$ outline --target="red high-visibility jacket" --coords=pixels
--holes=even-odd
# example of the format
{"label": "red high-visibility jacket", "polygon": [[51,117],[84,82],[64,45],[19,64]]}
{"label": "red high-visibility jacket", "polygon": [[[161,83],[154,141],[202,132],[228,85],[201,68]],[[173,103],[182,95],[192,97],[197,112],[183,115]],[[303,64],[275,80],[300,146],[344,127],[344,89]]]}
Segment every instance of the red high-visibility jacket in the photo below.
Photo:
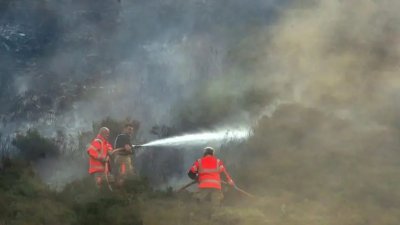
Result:
{"label": "red high-visibility jacket", "polygon": [[[91,143],[87,150],[87,152],[89,156],[89,174],[95,173],[98,172],[105,172],[106,167],[106,163],[105,161],[108,155],[108,152],[112,151],[112,147],[110,143],[103,137],[101,135],[97,135],[97,136]],[[108,169],[107,173],[110,172],[110,167],[111,166],[107,165]]]}
{"label": "red high-visibility jacket", "polygon": [[199,182],[198,187],[201,188],[210,188],[221,189],[221,180],[220,173],[223,172],[228,180],[228,181],[232,179],[231,178],[224,166],[223,161],[214,156],[210,155],[207,155],[197,160],[196,160],[190,169],[190,171],[194,173],[198,173],[198,180]]}

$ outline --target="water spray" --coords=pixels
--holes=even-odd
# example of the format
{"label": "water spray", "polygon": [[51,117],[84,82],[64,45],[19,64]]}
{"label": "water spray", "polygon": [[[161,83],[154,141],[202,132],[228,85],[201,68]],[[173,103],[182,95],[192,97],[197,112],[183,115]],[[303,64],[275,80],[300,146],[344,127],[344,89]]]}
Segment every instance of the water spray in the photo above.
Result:
{"label": "water spray", "polygon": [[212,141],[227,141],[225,142],[234,141],[239,141],[244,140],[251,136],[252,132],[249,128],[238,128],[236,129],[226,129],[213,132],[205,132],[194,134],[188,134],[152,141],[148,143],[140,145],[133,145],[134,148],[140,147],[161,146],[178,146],[183,145],[187,146],[202,145],[206,144]]}

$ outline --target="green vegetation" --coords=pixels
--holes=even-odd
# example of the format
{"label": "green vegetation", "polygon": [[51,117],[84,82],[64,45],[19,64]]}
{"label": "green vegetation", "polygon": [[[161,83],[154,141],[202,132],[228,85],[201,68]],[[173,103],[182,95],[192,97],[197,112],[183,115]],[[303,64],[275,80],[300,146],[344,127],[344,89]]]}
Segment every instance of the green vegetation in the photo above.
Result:
{"label": "green vegetation", "polygon": [[17,134],[16,138],[14,139],[12,144],[17,147],[20,151],[20,156],[29,161],[35,161],[41,158],[52,157],[57,156],[59,152],[58,148],[54,142],[41,136],[38,131],[34,129],[30,129],[24,134]]}
{"label": "green vegetation", "polygon": [[[190,192],[175,193],[171,188],[162,191],[153,189],[147,179],[139,178],[128,180],[124,189],[115,188],[111,193],[107,187],[99,191],[91,177],[73,181],[58,192],[51,190],[37,176],[29,161],[24,158],[12,159],[5,157],[1,160],[0,179],[0,224],[15,225],[57,224],[80,225],[98,224],[165,225],[205,225],[209,224],[226,225],[334,225],[338,224],[345,225],[399,225],[400,191],[400,170],[398,146],[398,130],[378,129],[363,130],[345,120],[341,120],[316,110],[295,105],[284,105],[279,108],[272,117],[262,118],[248,142],[242,146],[243,150],[234,154],[224,153],[223,158],[238,186],[254,194],[257,198],[250,198],[224,185],[224,206],[216,209],[204,208],[193,200]],[[23,146],[17,142],[25,143],[33,137],[42,140],[36,133],[30,133],[16,140],[16,146]]]}
{"label": "green vegetation", "polygon": [[61,202],[56,200],[56,194],[53,192],[45,185],[41,181],[35,174],[31,166],[26,162],[18,160],[11,160],[7,158],[3,158],[3,168],[0,172],[0,224],[14,225],[23,224],[73,224],[73,211]]}
{"label": "green vegetation", "polygon": [[0,209],[0,224],[10,224],[14,225],[25,224],[75,224],[79,225],[92,224],[124,224],[137,225],[142,224],[137,199],[140,193],[147,189],[145,182],[141,180],[133,181],[135,187],[128,192],[117,191],[112,193],[107,190],[97,190],[97,188],[89,177],[81,180],[75,181],[65,187],[63,191],[59,192],[55,192],[42,183],[28,163],[18,160],[3,159],[4,168],[0,172]]}
{"label": "green vegetation", "polygon": [[394,225],[400,223],[400,214],[394,212],[400,207],[400,175],[398,130],[392,129],[365,129],[317,110],[293,104],[280,107],[271,118],[264,117],[259,123],[254,135],[249,141],[246,147],[247,151],[243,154],[241,167],[237,170],[232,172],[244,187],[262,197],[250,205],[261,210],[271,222],[266,224],[293,224],[300,225],[325,224],[330,225],[339,224],[344,225],[379,224]]}
{"label": "green vegetation", "polygon": [[[103,224],[133,225],[148,224],[208,224],[213,221],[223,221],[238,220],[237,209],[228,207],[225,214],[217,213],[211,219],[191,198],[189,193],[185,192],[178,195],[171,189],[164,191],[152,190],[145,179],[132,179],[127,181],[126,188],[122,190],[116,189],[111,193],[106,187],[99,191],[90,177],[75,181],[69,184],[60,192],[55,192],[42,183],[28,163],[18,160],[3,159],[4,168],[0,173],[0,212],[1,224],[19,225],[26,224],[63,224],[80,225]],[[254,212],[241,212],[240,215],[252,214]]]}

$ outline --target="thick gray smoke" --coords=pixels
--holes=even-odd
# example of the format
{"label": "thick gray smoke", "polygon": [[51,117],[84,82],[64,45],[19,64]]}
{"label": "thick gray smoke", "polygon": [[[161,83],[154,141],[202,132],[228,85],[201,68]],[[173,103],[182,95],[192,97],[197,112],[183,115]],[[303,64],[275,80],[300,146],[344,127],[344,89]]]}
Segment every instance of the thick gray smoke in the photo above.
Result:
{"label": "thick gray smoke", "polygon": [[[166,125],[174,127],[180,132],[214,128],[220,125],[243,124],[239,119],[248,117],[246,110],[237,110],[244,100],[236,101],[248,87],[229,90],[229,87],[215,85],[222,81],[238,75],[231,72],[230,51],[238,46],[242,39],[256,30],[263,29],[274,21],[279,13],[280,7],[286,4],[282,1],[253,1],[251,5],[240,1],[157,1],[119,1],[103,0],[94,2],[90,1],[65,0],[55,2],[18,0],[16,1],[2,1],[0,6],[2,27],[0,28],[1,86],[1,129],[3,141],[11,139],[16,131],[23,132],[30,128],[38,129],[46,137],[56,137],[60,130],[68,140],[67,151],[81,151],[75,138],[81,133],[92,129],[92,121],[97,121],[109,116],[116,119],[131,117],[141,122],[140,137],[147,141],[153,138],[148,132],[153,125]],[[230,82],[235,86],[241,86],[240,82]],[[226,98],[231,105],[224,106]]]}
{"label": "thick gray smoke", "polygon": [[[399,107],[397,101],[400,89],[398,60],[400,56],[400,41],[399,16],[395,9],[399,7],[398,1],[301,1],[301,4],[287,8],[274,25],[247,37],[238,48],[234,58],[239,69],[244,68],[239,62],[246,62],[247,72],[253,75],[253,82],[246,79],[256,89],[269,91],[262,99],[275,99],[265,110],[265,116],[260,119],[254,131],[254,137],[250,139],[234,173],[249,190],[257,193],[260,198],[258,203],[248,206],[265,213],[259,218],[270,223],[299,224],[398,224],[400,218],[395,212],[400,202],[392,196],[399,196],[398,170],[399,146],[398,135]],[[225,157],[232,161],[235,156]]]}
{"label": "thick gray smoke", "polygon": [[[343,118],[347,118],[364,125],[391,126],[397,123],[399,112],[399,108],[396,103],[399,89],[399,68],[397,64],[400,54],[399,29],[398,25],[400,18],[394,10],[400,4],[395,1],[382,1],[378,3],[373,1],[357,1],[357,7],[352,7],[354,2],[331,1],[320,2],[309,7],[296,7],[283,13],[278,23],[259,33],[248,37],[239,48],[240,61],[254,59],[250,64],[255,76],[254,82],[257,88],[269,90],[274,96],[284,101],[291,101],[307,106],[319,108]],[[257,49],[251,48],[258,45]]]}
{"label": "thick gray smoke", "polygon": [[[398,164],[399,104],[400,82],[398,62],[400,58],[399,0],[322,1],[309,0],[293,1],[256,0],[252,1],[171,0],[127,1],[80,1],[76,0],[44,1],[13,0],[1,2],[0,53],[0,104],[2,140],[9,140],[13,131],[35,127],[51,137],[60,129],[70,135],[91,129],[92,122],[108,116],[119,119],[130,116],[141,122],[140,138],[149,142],[153,137],[148,132],[153,125],[166,125],[174,128],[177,133],[193,133],[223,127],[247,125],[254,126],[254,136],[236,149],[229,147],[219,152],[237,182],[260,196],[259,201],[250,204],[264,223],[292,224],[398,224],[399,190]],[[147,172],[160,171],[165,182],[180,182],[171,173],[183,175],[181,168],[166,168],[190,161],[196,156],[164,148],[164,153],[153,151],[141,159],[148,163]]]}
{"label": "thick gray smoke", "polygon": [[[193,96],[208,90],[211,82],[222,77],[229,77],[226,59],[229,52],[248,32],[265,26],[272,22],[278,12],[275,8],[279,4],[272,1],[255,1],[251,4],[245,4],[240,1],[221,2],[205,1],[151,1],[141,2],[101,0],[96,2],[67,0],[56,2],[40,1],[33,3],[29,1],[3,1],[2,6],[3,15],[2,20],[5,25],[1,30],[2,43],[2,56],[5,70],[2,76],[2,99],[2,119],[7,125],[11,121],[17,121],[16,126],[23,130],[20,126],[51,126],[75,132],[90,126],[92,121],[106,117],[121,118],[132,116],[141,121],[145,130],[155,124],[171,124],[175,113],[179,113],[183,101],[190,102]],[[27,120],[28,125],[22,125],[21,120]],[[37,120],[39,124],[29,124]]]}

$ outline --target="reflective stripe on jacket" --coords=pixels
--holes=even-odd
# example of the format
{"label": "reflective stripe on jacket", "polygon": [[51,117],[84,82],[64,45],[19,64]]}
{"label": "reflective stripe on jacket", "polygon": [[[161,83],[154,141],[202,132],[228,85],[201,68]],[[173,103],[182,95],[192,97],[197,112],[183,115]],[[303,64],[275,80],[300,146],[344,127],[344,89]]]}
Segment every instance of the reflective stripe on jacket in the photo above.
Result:
{"label": "reflective stripe on jacket", "polygon": [[[87,150],[87,152],[89,156],[89,169],[88,171],[90,174],[98,172],[104,172],[106,168],[105,164],[105,160],[107,156],[107,153],[112,150],[112,147],[106,139],[105,139],[100,135],[98,135],[91,143]],[[109,165],[108,168],[110,168]]]}
{"label": "reflective stripe on jacket", "polygon": [[214,156],[208,155],[207,155],[202,158],[198,159],[193,165],[190,170],[194,173],[198,173],[199,188],[212,188],[221,189],[221,183],[220,172],[224,172],[227,177],[227,179],[231,179],[229,175],[226,171],[222,161]]}

